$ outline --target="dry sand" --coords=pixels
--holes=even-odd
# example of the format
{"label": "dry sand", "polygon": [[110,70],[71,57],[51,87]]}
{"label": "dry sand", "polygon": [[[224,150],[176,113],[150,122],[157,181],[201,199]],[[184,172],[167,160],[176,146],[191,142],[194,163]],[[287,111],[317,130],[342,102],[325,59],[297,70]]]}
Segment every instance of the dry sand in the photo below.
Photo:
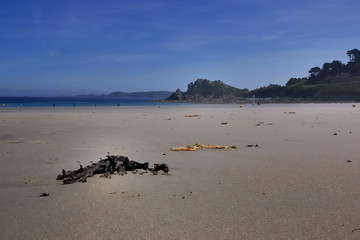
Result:
{"label": "dry sand", "polygon": [[[146,107],[39,109],[0,109],[0,115],[0,239],[9,239],[360,239],[360,106],[354,108],[349,104],[301,104],[297,105],[265,105],[259,106],[215,105]],[[85,183],[63,185],[55,179],[62,169],[73,170],[105,157],[108,152],[114,155],[124,155],[139,162],[166,163],[170,166],[169,175],[135,174],[129,173],[123,176],[115,175],[110,179],[94,176]],[[184,145],[197,144],[237,145],[238,149],[218,150],[203,149],[193,152],[171,152],[169,148]],[[38,197],[42,192],[49,193],[49,197]],[[197,113],[198,117],[183,117]],[[257,143],[258,147],[246,146]]]}

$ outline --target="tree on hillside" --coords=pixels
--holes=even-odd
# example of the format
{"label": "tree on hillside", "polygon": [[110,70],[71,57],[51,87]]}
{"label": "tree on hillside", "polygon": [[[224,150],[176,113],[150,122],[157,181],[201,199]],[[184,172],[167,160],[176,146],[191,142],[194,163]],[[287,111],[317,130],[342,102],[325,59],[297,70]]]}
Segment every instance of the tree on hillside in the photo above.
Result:
{"label": "tree on hillside", "polygon": [[307,81],[309,79],[305,77],[303,78],[290,78],[286,84],[286,86],[294,85],[299,83],[303,83]]}
{"label": "tree on hillside", "polygon": [[351,62],[360,62],[360,51],[357,49],[353,49],[348,51],[347,52],[348,57],[349,55],[350,61]]}
{"label": "tree on hillside", "polygon": [[347,55],[348,55],[350,59],[347,65],[346,64],[347,71],[350,75],[351,76],[359,76],[360,74],[360,51],[357,49],[354,49],[347,51]]}
{"label": "tree on hillside", "polygon": [[331,73],[331,64],[327,62],[325,63],[324,63],[320,73],[322,76],[323,77],[324,77]]}
{"label": "tree on hillside", "polygon": [[321,82],[327,78],[332,77],[339,77],[343,75],[346,71],[346,65],[344,65],[341,61],[335,60],[330,63],[324,63],[322,68],[316,67],[311,68],[309,71],[309,83],[316,83]]}
{"label": "tree on hillside", "polygon": [[330,69],[331,75],[335,75],[336,76],[342,74],[344,71],[344,65],[341,61],[335,60],[330,64]]}
{"label": "tree on hillside", "polygon": [[312,78],[318,76],[321,71],[322,70],[318,67],[314,67],[310,69],[309,72],[310,76],[308,77]]}
{"label": "tree on hillside", "polygon": [[309,75],[308,80],[309,78],[309,83],[313,83],[319,79],[320,77],[320,73],[321,75],[322,69],[319,67],[314,67],[309,70]]}

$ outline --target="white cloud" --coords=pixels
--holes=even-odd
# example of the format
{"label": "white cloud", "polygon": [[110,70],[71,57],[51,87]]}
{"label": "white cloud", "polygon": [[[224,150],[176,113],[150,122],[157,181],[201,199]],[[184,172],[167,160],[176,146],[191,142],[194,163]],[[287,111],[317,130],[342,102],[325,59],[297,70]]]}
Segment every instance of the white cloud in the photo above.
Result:
{"label": "white cloud", "polygon": [[270,35],[266,35],[262,37],[262,40],[265,41],[275,40],[282,39],[286,36],[284,36],[286,32],[287,31],[279,31],[275,33]]}
{"label": "white cloud", "polygon": [[38,40],[40,44],[47,54],[52,57],[56,57],[60,55],[60,53],[57,47],[55,47],[49,48],[47,44],[45,44],[45,42],[38,36],[40,35],[36,35],[36,37]]}

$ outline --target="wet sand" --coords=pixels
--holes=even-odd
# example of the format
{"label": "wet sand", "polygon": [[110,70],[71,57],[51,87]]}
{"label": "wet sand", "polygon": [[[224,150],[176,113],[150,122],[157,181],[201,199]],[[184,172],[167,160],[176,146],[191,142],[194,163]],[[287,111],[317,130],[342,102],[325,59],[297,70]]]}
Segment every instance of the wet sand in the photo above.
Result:
{"label": "wet sand", "polygon": [[[0,239],[268,239],[360,239],[360,104],[353,108],[350,104],[299,104],[295,105],[265,105],[259,106],[219,105],[95,108],[0,109],[0,213]],[[89,178],[87,183],[63,185],[55,179],[62,169],[75,170],[81,164],[85,166],[106,156],[107,152],[113,155],[124,155],[139,162],[166,163],[170,169],[169,175],[136,174],[114,175],[109,179],[96,176]],[[237,145],[237,149],[218,150],[204,149],[192,152],[172,152],[169,148],[195,144]],[[38,197],[42,193],[49,193],[48,197]],[[200,115],[193,118],[184,115]]]}

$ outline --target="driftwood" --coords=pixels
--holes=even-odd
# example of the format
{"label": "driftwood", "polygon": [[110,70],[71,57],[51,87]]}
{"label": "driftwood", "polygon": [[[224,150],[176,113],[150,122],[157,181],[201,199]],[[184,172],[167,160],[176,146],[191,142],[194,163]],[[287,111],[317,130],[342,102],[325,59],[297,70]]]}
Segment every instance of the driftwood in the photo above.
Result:
{"label": "driftwood", "polygon": [[169,172],[167,164],[154,164],[154,168],[149,168],[149,162],[141,163],[131,160],[127,157],[118,155],[116,156],[107,154],[106,159],[102,159],[96,163],[94,163],[91,165],[84,167],[81,164],[79,169],[72,171],[66,171],[63,169],[61,175],[58,175],[57,180],[61,180],[65,184],[71,184],[77,182],[86,182],[88,178],[94,176],[95,174],[99,174],[103,177],[110,178],[112,174],[120,174],[122,175],[127,173],[127,171],[137,171],[138,169],[142,169],[146,171],[150,170],[155,176],[159,170],[163,170],[166,175]]}

